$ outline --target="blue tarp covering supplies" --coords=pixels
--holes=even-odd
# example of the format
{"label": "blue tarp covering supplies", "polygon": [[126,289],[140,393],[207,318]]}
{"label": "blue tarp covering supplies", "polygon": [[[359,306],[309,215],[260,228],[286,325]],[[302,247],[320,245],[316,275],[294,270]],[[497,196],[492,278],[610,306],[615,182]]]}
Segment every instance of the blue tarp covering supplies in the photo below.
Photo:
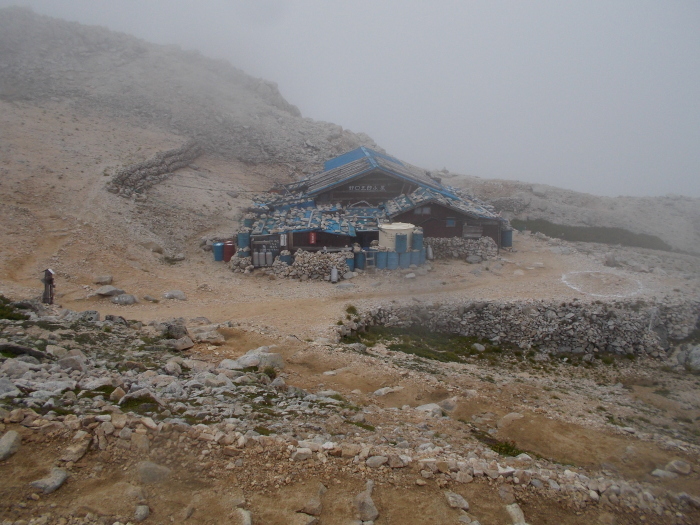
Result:
{"label": "blue tarp covering supplies", "polygon": [[384,205],[390,218],[393,217],[419,206],[430,203],[436,203],[455,210],[463,214],[467,214],[479,219],[500,219],[492,206],[488,205],[473,197],[459,196],[459,191],[453,188],[444,187],[446,191],[440,192],[435,191],[429,188],[419,188],[409,195],[402,195],[393,199],[387,200]]}

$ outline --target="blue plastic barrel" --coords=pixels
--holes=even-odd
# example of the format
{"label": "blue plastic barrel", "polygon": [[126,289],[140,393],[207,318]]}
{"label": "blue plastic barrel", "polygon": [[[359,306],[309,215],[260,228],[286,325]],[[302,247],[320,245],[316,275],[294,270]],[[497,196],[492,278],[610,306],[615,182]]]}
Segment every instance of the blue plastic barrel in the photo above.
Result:
{"label": "blue plastic barrel", "polygon": [[355,268],[364,270],[365,269],[366,261],[366,256],[365,252],[361,251],[356,253],[355,254]]}
{"label": "blue plastic barrel", "polygon": [[396,251],[392,251],[390,252],[386,252],[387,254],[387,269],[392,270],[396,270],[399,266],[399,255]]}
{"label": "blue plastic barrel", "polygon": [[346,260],[346,264],[348,267],[349,271],[354,271],[355,265],[355,258],[354,254],[350,254],[347,258]]}
{"label": "blue plastic barrel", "polygon": [[502,230],[501,233],[501,247],[508,248],[512,247],[513,232],[512,228],[511,230]]}
{"label": "blue plastic barrel", "polygon": [[279,258],[280,261],[289,265],[293,264],[292,263],[292,256],[291,254],[289,255],[280,255]]}
{"label": "blue plastic barrel", "polygon": [[414,232],[412,236],[412,248],[415,250],[419,250],[423,249],[423,233],[416,233]]}
{"label": "blue plastic barrel", "polygon": [[426,262],[426,249],[424,248],[420,250],[420,265],[424,265]]}
{"label": "blue plastic barrel", "polygon": [[420,266],[420,250],[412,250],[410,253],[410,264],[418,266],[419,264]]}
{"label": "blue plastic barrel", "polygon": [[387,267],[388,256],[388,252],[382,251],[378,251],[375,255],[375,264],[377,269],[386,269]]}
{"label": "blue plastic barrel", "polygon": [[250,228],[253,226],[254,222],[255,219],[251,218],[244,218],[243,223],[244,227]]}
{"label": "blue plastic barrel", "polygon": [[399,253],[399,266],[402,268],[407,268],[410,266],[411,262],[411,253],[409,252]]}
{"label": "blue plastic barrel", "polygon": [[397,233],[395,237],[395,251],[398,253],[402,253],[406,252],[408,248],[407,245],[407,234],[399,234]]}
{"label": "blue plastic barrel", "polygon": [[248,232],[241,232],[237,234],[237,245],[239,250],[244,249],[242,248],[250,247],[250,233]]}
{"label": "blue plastic barrel", "polygon": [[224,257],[224,243],[222,242],[218,242],[213,244],[213,249],[214,261],[223,261]]}

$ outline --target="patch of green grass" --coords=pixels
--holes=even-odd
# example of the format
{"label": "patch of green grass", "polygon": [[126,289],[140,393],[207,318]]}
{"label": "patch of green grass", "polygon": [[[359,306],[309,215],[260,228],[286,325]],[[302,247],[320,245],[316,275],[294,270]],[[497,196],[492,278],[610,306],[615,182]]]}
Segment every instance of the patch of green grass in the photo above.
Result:
{"label": "patch of green grass", "polygon": [[511,221],[513,227],[519,230],[529,230],[533,232],[540,232],[550,237],[563,239],[569,241],[590,242],[646,248],[667,251],[672,251],[672,248],[659,237],[647,234],[637,234],[623,228],[605,227],[584,227],[560,225],[541,219],[526,221],[515,219]]}
{"label": "patch of green grass", "polygon": [[277,372],[274,367],[270,366],[267,366],[261,371],[266,375],[272,380],[274,380],[277,376]]}
{"label": "patch of green grass", "polygon": [[358,314],[358,310],[357,309],[354,305],[349,305],[345,310],[347,314],[352,315],[356,315]]}
{"label": "patch of green grass", "polygon": [[[403,327],[394,327],[376,326],[354,336],[343,338],[343,342],[350,344],[360,342],[369,347],[373,346],[380,342],[384,343],[389,350],[401,352],[419,357],[445,362],[464,362],[469,356],[485,357],[495,359],[494,355],[483,356],[483,354],[499,354],[504,350],[487,342],[483,342],[476,338],[430,331],[421,326]],[[481,354],[471,347],[476,342],[482,342],[486,347],[486,351]]]}
{"label": "patch of green grass", "polygon": [[671,391],[667,389],[663,388],[662,389],[658,389],[653,392],[655,394],[666,397],[669,397],[671,393]]}
{"label": "patch of green grass", "polygon": [[486,432],[476,429],[472,429],[472,434],[480,441],[499,454],[506,456],[517,456],[525,452],[517,447],[514,441],[507,440],[505,441],[501,441],[495,438]]}
{"label": "patch of green grass", "polygon": [[271,430],[265,427],[261,426],[254,427],[254,431],[261,435],[266,436],[268,436],[273,433]]}
{"label": "patch of green grass", "polygon": [[376,430],[374,426],[366,423],[359,422],[347,421],[349,423],[365,430],[371,431],[373,432]]}
{"label": "patch of green grass", "polygon": [[124,412],[134,412],[143,415],[148,412],[152,412],[158,409],[158,404],[153,402],[149,400],[140,399],[136,399],[132,398],[119,405],[119,408]]}

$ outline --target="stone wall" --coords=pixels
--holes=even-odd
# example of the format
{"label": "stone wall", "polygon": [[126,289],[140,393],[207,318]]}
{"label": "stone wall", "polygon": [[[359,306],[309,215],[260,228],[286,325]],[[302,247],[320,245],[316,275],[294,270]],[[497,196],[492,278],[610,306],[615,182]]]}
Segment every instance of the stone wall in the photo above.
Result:
{"label": "stone wall", "polygon": [[122,168],[117,172],[107,187],[108,191],[128,198],[134,193],[141,193],[161,181],[173,172],[188,165],[202,153],[202,147],[195,141],[189,141],[181,147],[156,154],[154,157],[143,162]]}
{"label": "stone wall", "polygon": [[432,247],[434,259],[478,257],[484,260],[491,258],[496,257],[499,249],[491,237],[482,237],[478,239],[466,239],[458,237],[444,238],[426,237],[423,243]]}
{"label": "stone wall", "polygon": [[[276,257],[272,266],[258,268],[259,271],[281,278],[307,280],[326,279],[330,274],[333,267],[337,268],[340,278],[349,271],[346,261],[347,253],[337,253],[309,252],[302,250],[297,250],[291,265],[286,264]],[[239,257],[239,252],[230,261],[229,266],[235,273],[253,273],[252,257]],[[290,253],[285,250],[285,254]]]}
{"label": "stone wall", "polygon": [[293,263],[291,266],[276,260],[271,269],[277,277],[296,278],[303,280],[312,279],[324,279],[329,276],[333,267],[337,268],[340,278],[350,270],[346,263],[347,254],[340,252],[327,253],[319,252],[310,252],[302,250],[298,250],[294,256]]}
{"label": "stone wall", "polygon": [[421,326],[432,331],[451,333],[491,340],[498,344],[511,344],[523,349],[535,348],[540,352],[553,354],[564,353],[591,355],[596,352],[645,355],[664,358],[670,345],[667,340],[682,340],[697,328],[700,315],[700,302],[694,301],[673,304],[665,303],[648,304],[643,302],[587,303],[580,302],[562,303],[537,301],[512,303],[492,302],[469,302],[445,305],[431,304],[399,307],[391,305],[383,306],[363,314],[360,321],[351,326],[338,327],[342,335],[374,325],[399,326]]}

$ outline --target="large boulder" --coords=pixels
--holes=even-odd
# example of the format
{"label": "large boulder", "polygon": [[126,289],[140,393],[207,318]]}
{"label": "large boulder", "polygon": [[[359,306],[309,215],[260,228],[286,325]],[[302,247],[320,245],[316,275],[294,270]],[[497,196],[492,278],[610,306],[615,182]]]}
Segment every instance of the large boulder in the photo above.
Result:
{"label": "large boulder", "polygon": [[137,300],[135,296],[131,294],[122,294],[112,297],[111,302],[115,304],[122,305],[132,305],[137,303]]}
{"label": "large boulder", "polygon": [[164,293],[163,296],[166,299],[171,299],[184,301],[188,299],[185,293],[180,290],[171,290]]}
{"label": "large boulder", "polygon": [[269,367],[278,369],[282,369],[286,366],[283,357],[279,354],[271,352],[268,346],[264,346],[249,351],[244,355],[239,358],[234,360],[226,359],[220,362],[218,368],[232,370],[242,370],[248,368],[255,367],[262,369]]}
{"label": "large boulder", "polygon": [[106,285],[97,289],[95,292],[96,295],[104,296],[108,297],[113,296],[117,296],[125,293],[125,291],[110,285]]}
{"label": "large boulder", "polygon": [[194,342],[192,340],[189,336],[184,336],[180,338],[172,340],[166,340],[165,344],[175,351],[183,351],[191,348],[194,346]]}

